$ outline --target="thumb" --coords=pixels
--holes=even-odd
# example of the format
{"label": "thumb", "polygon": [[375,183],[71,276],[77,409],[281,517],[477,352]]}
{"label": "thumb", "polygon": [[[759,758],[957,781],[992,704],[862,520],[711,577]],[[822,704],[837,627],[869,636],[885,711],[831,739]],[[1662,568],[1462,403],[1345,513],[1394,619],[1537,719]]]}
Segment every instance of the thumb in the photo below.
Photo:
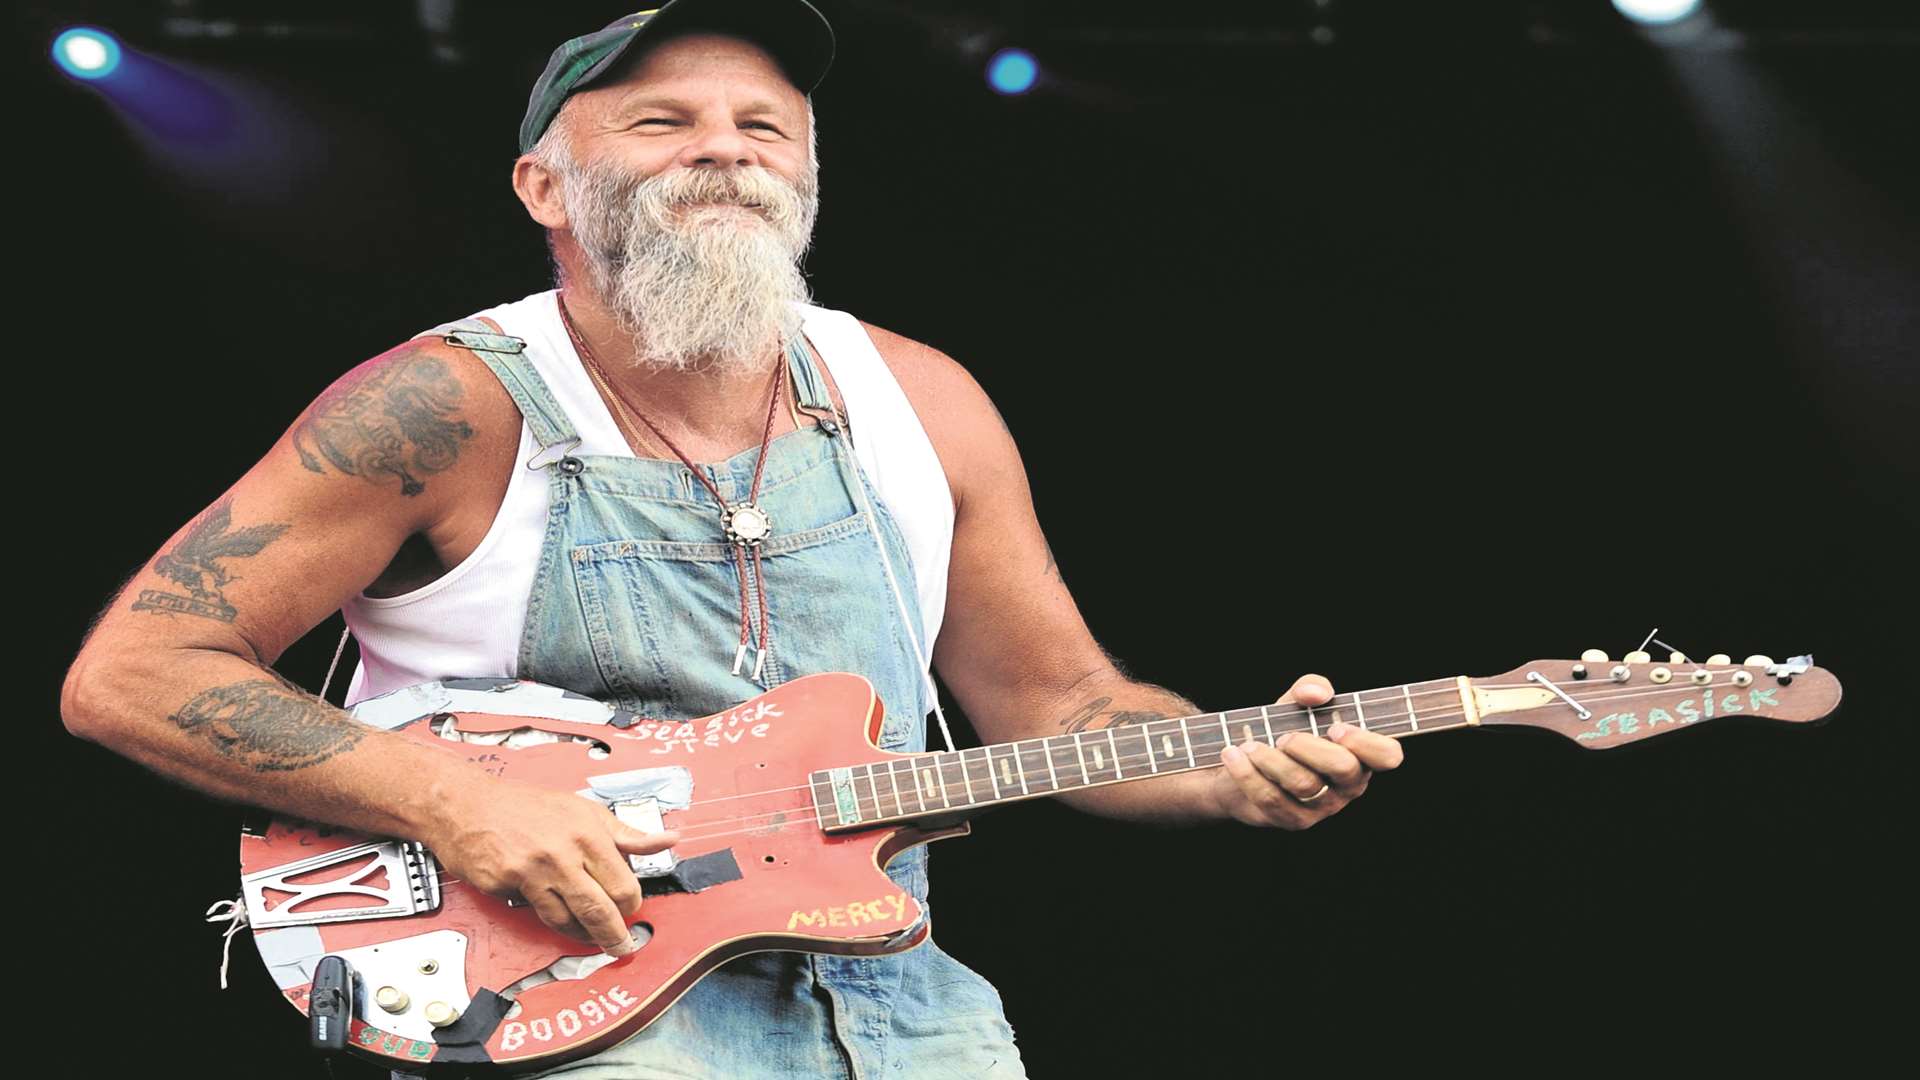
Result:
{"label": "thumb", "polygon": [[643,832],[615,819],[610,819],[613,840],[622,853],[638,855],[652,854],[667,849],[680,840],[680,834],[674,830],[665,830],[655,833]]}

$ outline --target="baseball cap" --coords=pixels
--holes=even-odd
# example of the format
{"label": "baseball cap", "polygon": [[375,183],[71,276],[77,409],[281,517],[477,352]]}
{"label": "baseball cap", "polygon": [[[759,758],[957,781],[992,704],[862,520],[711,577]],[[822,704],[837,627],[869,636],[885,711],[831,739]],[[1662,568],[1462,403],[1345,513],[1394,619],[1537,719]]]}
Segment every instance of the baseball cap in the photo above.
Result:
{"label": "baseball cap", "polygon": [[778,61],[789,79],[804,93],[810,93],[824,77],[834,57],[835,37],[825,17],[807,0],[669,0],[658,8],[624,16],[598,31],[568,40],[556,49],[534,87],[519,132],[520,151],[526,153],[537,143],[570,95],[608,73],[638,40],[657,41],[675,32],[709,29],[754,41]]}

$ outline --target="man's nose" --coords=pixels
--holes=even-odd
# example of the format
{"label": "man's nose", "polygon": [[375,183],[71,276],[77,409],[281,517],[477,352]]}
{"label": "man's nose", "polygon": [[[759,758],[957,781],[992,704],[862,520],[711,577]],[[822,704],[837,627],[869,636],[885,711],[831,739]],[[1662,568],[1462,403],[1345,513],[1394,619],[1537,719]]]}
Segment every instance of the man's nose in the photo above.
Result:
{"label": "man's nose", "polygon": [[731,123],[702,123],[694,129],[693,136],[681,150],[677,163],[687,167],[740,167],[760,165],[756,145]]}

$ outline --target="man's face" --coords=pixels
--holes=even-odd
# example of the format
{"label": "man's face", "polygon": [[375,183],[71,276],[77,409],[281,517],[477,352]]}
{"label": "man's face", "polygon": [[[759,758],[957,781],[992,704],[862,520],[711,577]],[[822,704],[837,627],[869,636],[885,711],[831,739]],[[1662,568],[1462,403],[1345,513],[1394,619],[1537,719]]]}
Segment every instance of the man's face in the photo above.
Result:
{"label": "man's face", "polygon": [[683,369],[706,365],[759,368],[799,329],[794,305],[808,299],[799,267],[817,211],[817,173],[805,100],[761,49],[738,39],[701,35],[671,39],[643,54],[624,78],[571,99],[552,133],[564,146],[534,153],[557,176],[568,223],[593,288],[636,339],[646,363]]}
{"label": "man's face", "polygon": [[808,115],[805,98],[764,50],[743,40],[711,34],[675,37],[646,51],[619,81],[582,92],[569,103],[573,153],[580,163],[618,165],[641,177],[661,176],[675,169],[765,168],[797,187],[810,170]]}

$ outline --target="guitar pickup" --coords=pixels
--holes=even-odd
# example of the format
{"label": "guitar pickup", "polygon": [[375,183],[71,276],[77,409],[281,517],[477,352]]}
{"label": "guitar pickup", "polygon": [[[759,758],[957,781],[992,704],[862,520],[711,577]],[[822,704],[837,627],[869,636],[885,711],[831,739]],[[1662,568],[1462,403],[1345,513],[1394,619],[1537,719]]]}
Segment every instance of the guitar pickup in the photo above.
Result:
{"label": "guitar pickup", "polygon": [[438,910],[441,900],[438,862],[420,843],[390,839],[356,845],[243,876],[241,884],[248,925],[256,929],[313,925],[401,917]]}

